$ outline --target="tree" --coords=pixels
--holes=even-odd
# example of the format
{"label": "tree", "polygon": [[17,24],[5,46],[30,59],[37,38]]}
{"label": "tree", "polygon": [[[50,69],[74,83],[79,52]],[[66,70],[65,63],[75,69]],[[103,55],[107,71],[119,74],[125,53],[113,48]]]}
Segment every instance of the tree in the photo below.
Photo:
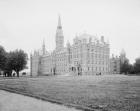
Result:
{"label": "tree", "polygon": [[4,71],[5,76],[9,76],[8,77],[12,76],[12,69],[13,71],[12,66],[12,56],[11,52],[6,54],[6,59]]}
{"label": "tree", "polygon": [[128,59],[124,60],[124,62],[119,63],[121,64],[120,67],[120,72],[126,74],[130,72],[131,66],[129,63],[129,60]]}
{"label": "tree", "polygon": [[15,71],[16,71],[17,75],[18,78],[19,76],[19,71],[20,71],[26,68],[26,66],[28,58],[27,54],[22,50],[16,50],[14,51],[9,53],[8,56],[7,66],[10,71],[11,69]]}
{"label": "tree", "polygon": [[5,66],[6,58],[6,52],[2,46],[0,46],[0,70],[4,70]]}
{"label": "tree", "polygon": [[136,74],[140,73],[140,57],[136,59],[134,65],[134,69]]}
{"label": "tree", "polygon": [[129,69],[129,74],[135,74],[134,65],[130,64]]}

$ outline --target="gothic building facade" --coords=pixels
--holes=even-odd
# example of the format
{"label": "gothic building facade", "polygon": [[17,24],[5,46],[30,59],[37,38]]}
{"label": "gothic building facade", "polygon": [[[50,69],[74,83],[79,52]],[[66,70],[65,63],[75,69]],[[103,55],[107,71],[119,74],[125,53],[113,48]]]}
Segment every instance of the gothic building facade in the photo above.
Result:
{"label": "gothic building facade", "polygon": [[68,41],[66,46],[64,46],[64,37],[61,22],[60,16],[58,20],[58,25],[57,27],[55,40],[56,44],[56,47],[51,53],[46,50],[45,47],[45,41],[43,41],[42,49],[38,51],[34,51],[33,55],[32,53],[31,56],[31,74],[32,76],[41,75],[49,75],[66,74],[93,75],[99,73],[104,74],[108,74],[110,71],[110,57],[109,59],[110,51],[110,47],[108,42],[105,42],[104,38],[102,35],[100,39],[95,36],[91,35],[85,33],[75,37],[73,40],[73,44],[70,44]]}

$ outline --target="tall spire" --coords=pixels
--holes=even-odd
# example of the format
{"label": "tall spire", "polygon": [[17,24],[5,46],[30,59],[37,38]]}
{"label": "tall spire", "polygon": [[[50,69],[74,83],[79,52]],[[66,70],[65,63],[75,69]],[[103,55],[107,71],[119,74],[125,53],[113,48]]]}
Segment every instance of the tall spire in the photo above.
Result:
{"label": "tall spire", "polygon": [[56,49],[59,50],[63,49],[64,45],[64,39],[63,32],[62,28],[60,14],[58,17],[58,24],[56,32]]}
{"label": "tall spire", "polygon": [[59,15],[58,20],[58,24],[57,28],[61,29],[62,28],[61,23],[61,18],[59,13],[58,17]]}
{"label": "tall spire", "polygon": [[45,38],[43,38],[43,43],[42,48],[43,56],[45,53],[45,49],[46,51],[45,46]]}

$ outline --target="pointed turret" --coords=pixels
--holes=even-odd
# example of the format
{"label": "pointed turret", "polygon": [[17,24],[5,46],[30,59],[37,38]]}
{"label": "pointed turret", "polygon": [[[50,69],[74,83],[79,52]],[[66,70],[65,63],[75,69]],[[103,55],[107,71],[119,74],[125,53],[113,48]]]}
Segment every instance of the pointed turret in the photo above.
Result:
{"label": "pointed turret", "polygon": [[124,63],[126,59],[126,54],[124,49],[123,48],[120,54],[120,57],[121,63]]}
{"label": "pointed turret", "polygon": [[67,48],[71,47],[70,46],[70,42],[68,40],[67,42]]}
{"label": "pointed turret", "polygon": [[122,49],[120,55],[125,56],[126,56],[126,53],[124,49]]}

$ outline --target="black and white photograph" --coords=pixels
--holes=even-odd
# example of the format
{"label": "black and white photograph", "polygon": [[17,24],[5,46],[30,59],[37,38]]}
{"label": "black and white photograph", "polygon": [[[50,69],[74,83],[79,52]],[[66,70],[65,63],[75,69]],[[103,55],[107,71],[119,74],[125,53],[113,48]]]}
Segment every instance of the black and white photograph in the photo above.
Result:
{"label": "black and white photograph", "polygon": [[140,111],[140,0],[0,0],[0,111]]}

